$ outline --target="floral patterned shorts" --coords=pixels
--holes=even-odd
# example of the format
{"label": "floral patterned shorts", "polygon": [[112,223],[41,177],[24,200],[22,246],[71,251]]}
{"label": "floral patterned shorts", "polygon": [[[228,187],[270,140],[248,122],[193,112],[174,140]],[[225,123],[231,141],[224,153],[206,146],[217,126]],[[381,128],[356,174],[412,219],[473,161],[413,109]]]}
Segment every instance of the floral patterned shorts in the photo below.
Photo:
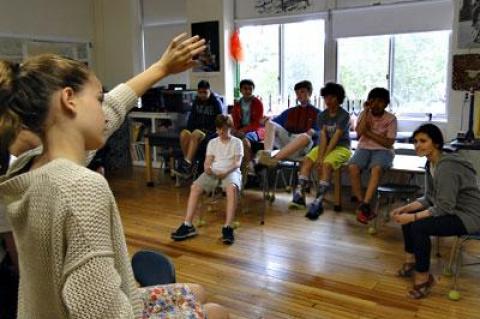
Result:
{"label": "floral patterned shorts", "polygon": [[168,285],[164,285],[140,288],[140,292],[144,303],[143,319],[205,319],[206,316],[202,307],[196,300],[192,292],[188,286],[184,284],[170,284]]}

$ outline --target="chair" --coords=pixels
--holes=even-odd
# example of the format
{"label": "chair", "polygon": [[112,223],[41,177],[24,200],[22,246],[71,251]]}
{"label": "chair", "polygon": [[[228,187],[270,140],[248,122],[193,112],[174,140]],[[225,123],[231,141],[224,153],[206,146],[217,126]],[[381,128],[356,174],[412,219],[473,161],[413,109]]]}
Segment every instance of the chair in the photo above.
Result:
{"label": "chair", "polygon": [[480,261],[472,263],[463,263],[463,250],[466,242],[473,240],[480,240],[480,232],[476,233],[457,237],[456,241],[452,247],[449,263],[444,270],[444,275],[449,276],[453,274],[454,278],[453,284],[451,290],[449,291],[448,298],[455,301],[460,299],[460,293],[457,289],[457,284],[460,273],[461,268],[464,266],[480,265]]}
{"label": "chair", "polygon": [[[204,207],[207,206],[207,211],[209,212],[214,210],[213,207],[215,205],[219,202],[220,198],[225,194],[220,186],[221,182],[218,180],[218,185],[212,192],[208,193],[202,195],[200,209],[203,210]],[[248,172],[248,162],[242,161],[240,169],[242,177],[242,182],[241,189],[237,191],[235,200],[236,202],[235,206],[237,210],[239,207],[243,207],[242,211],[248,211],[248,203],[242,200],[244,197],[243,193],[246,184]],[[198,215],[198,219],[197,226],[200,227],[205,226],[206,222],[202,217],[202,212]],[[238,228],[240,224],[238,221],[234,221],[233,228]],[[264,220],[263,213],[262,211],[261,220],[262,225]]]}
{"label": "chair", "polygon": [[132,258],[132,267],[135,279],[140,285],[142,287],[158,285],[175,283],[176,281],[175,269],[174,265],[169,258],[160,252],[146,251],[138,251]]}
{"label": "chair", "polygon": [[[263,196],[266,201],[274,202],[276,197],[275,197],[278,184],[280,177],[285,187],[286,191],[289,192],[293,189],[296,178],[297,173],[301,163],[302,159],[291,159],[280,161],[276,167],[269,167],[258,164],[257,166],[259,170],[261,175]],[[290,172],[288,182],[285,176],[284,171],[286,170]],[[270,185],[270,180],[272,177],[273,172],[273,185]]]}
{"label": "chair", "polygon": [[[368,231],[371,235],[376,234],[378,225],[379,218],[383,218],[384,221],[388,221],[390,216],[389,217],[390,206],[392,202],[396,199],[401,198],[405,198],[408,202],[415,198],[417,194],[420,190],[420,187],[416,185],[391,183],[387,183],[382,185],[378,186],[376,193],[376,199],[375,212],[377,216],[374,221],[373,226],[369,227]],[[380,204],[383,197],[387,197],[388,201],[387,210],[380,213]]]}

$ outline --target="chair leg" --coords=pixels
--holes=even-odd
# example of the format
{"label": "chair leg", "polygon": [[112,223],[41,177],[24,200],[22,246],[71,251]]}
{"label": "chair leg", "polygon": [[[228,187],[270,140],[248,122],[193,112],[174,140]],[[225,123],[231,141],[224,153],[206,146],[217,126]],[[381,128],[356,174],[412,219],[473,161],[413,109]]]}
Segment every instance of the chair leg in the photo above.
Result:
{"label": "chair leg", "polygon": [[454,290],[457,290],[457,281],[461,270],[462,264],[463,253],[462,255],[464,240],[460,240],[460,241],[458,244],[457,250],[455,258],[455,262],[456,266],[455,267],[455,271],[453,287]]}
{"label": "chair leg", "polygon": [[380,214],[379,213],[381,197],[381,193],[377,191],[376,193],[376,197],[375,210],[376,216],[374,219],[373,226],[368,229],[368,232],[371,234],[376,234],[376,233],[378,229],[378,222]]}
{"label": "chair leg", "polygon": [[152,174],[152,163],[151,148],[148,136],[147,135],[144,139],[145,155],[145,164],[146,182],[147,186],[152,187],[154,186]]}
{"label": "chair leg", "polygon": [[342,210],[341,203],[341,168],[340,168],[334,171],[334,211],[339,212]]}
{"label": "chair leg", "polygon": [[453,271],[454,264],[456,263],[456,257],[458,246],[461,238],[457,237],[453,245],[452,246],[450,254],[449,262],[447,267],[446,270],[448,273],[452,273]]}

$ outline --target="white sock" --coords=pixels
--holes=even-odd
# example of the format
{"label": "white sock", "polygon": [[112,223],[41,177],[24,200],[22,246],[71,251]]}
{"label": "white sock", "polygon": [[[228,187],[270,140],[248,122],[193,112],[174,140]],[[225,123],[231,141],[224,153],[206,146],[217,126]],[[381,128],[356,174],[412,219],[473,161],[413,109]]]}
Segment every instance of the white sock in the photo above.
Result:
{"label": "white sock", "polygon": [[187,221],[184,221],[184,224],[189,227],[193,226],[192,225],[192,223]]}

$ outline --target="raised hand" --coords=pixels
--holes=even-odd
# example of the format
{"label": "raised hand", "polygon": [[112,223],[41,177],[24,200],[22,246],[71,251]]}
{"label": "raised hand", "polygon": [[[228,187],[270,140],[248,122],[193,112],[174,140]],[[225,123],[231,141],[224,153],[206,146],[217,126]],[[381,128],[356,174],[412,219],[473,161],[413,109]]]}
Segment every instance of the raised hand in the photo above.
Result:
{"label": "raised hand", "polygon": [[166,74],[173,74],[182,72],[191,68],[197,63],[193,58],[202,52],[206,48],[204,39],[201,39],[197,36],[187,38],[187,33],[182,33],[173,39],[159,60],[155,64],[162,69],[163,69]]}

